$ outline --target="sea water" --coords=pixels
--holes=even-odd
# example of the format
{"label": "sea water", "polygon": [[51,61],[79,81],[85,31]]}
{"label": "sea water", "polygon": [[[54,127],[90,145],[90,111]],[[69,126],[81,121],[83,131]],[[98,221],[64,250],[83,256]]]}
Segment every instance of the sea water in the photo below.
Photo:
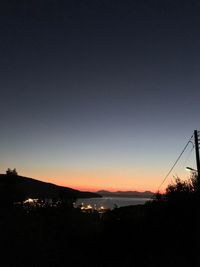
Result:
{"label": "sea water", "polygon": [[77,200],[74,205],[74,207],[84,206],[85,207],[89,205],[93,208],[97,208],[98,209],[102,207],[106,209],[112,209],[118,207],[122,207],[126,206],[143,204],[148,201],[150,201],[150,199],[148,198],[138,198],[134,197],[130,198],[122,197],[103,197],[101,198],[83,198],[77,199]]}

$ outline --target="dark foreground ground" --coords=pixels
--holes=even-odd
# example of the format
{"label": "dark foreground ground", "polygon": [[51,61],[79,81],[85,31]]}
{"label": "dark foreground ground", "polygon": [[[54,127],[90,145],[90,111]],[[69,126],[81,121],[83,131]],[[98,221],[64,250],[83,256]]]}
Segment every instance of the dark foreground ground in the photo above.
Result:
{"label": "dark foreground ground", "polygon": [[76,209],[67,209],[66,207],[54,208],[42,208],[28,212],[20,208],[9,208],[2,207],[0,214],[0,228],[1,250],[0,267],[41,267],[46,266],[67,267],[114,266],[121,267],[132,266],[163,267],[161,266],[186,267],[200,266],[200,202],[192,200],[175,203],[158,202],[141,206],[135,206],[117,209],[107,213],[101,218],[96,214],[84,214],[80,211]]}

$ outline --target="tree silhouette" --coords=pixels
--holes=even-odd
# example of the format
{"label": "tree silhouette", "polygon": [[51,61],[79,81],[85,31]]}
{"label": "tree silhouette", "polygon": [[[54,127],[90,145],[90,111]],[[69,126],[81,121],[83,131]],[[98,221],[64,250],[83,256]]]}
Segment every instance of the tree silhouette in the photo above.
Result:
{"label": "tree silhouette", "polygon": [[6,172],[7,175],[18,175],[17,170],[16,172],[16,168],[15,167],[12,171],[9,167]]}
{"label": "tree silhouette", "polygon": [[200,188],[199,187],[198,177],[197,175],[193,173],[189,180],[184,181],[177,177],[175,178],[175,182],[168,185],[166,189],[166,193],[165,196],[167,200],[175,200],[184,199],[198,194]]}

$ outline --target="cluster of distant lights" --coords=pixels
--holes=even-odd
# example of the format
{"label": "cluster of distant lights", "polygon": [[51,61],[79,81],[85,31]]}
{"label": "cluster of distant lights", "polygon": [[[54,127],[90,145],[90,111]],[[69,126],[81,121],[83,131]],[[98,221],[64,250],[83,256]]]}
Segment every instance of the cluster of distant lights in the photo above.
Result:
{"label": "cluster of distant lights", "polygon": [[[74,208],[80,208],[82,212],[94,212],[103,213],[108,210],[110,209],[104,207],[104,206],[97,207],[95,204],[94,207],[92,205],[88,204],[89,205],[84,205],[84,203],[83,203],[77,207],[75,206],[75,202],[74,204]],[[36,206],[42,207],[43,205],[48,204],[44,201],[42,201],[38,199],[29,198],[24,201],[23,202],[24,205],[33,206],[33,207]],[[50,205],[53,206],[57,206],[56,204],[58,204],[57,202],[55,205]]]}
{"label": "cluster of distant lights", "polygon": [[95,204],[94,208],[93,206],[89,204],[84,206],[83,202],[80,206],[77,207],[81,209],[81,211],[86,212],[93,212],[98,211],[96,212],[102,213],[108,210],[108,208],[103,207],[105,206],[100,206],[98,209]]}
{"label": "cluster of distant lights", "polygon": [[24,204],[30,204],[37,203],[39,199],[35,199],[29,198],[22,203]]}
{"label": "cluster of distant lights", "polygon": [[22,202],[16,202],[13,204],[18,205],[23,205],[24,208],[36,208],[41,207],[39,208],[48,207],[46,206],[51,207],[58,207],[61,203],[60,201],[54,202],[53,203],[52,199],[46,199],[44,200],[36,198],[29,198],[27,199]]}

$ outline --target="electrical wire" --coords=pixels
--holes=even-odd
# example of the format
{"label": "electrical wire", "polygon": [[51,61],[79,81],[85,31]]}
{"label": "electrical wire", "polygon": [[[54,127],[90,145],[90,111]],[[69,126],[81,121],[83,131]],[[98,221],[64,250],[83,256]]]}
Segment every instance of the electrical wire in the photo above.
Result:
{"label": "electrical wire", "polygon": [[185,160],[182,166],[181,172],[183,169],[184,169],[188,161],[191,156],[192,153],[194,149],[194,144],[193,146]]}
{"label": "electrical wire", "polygon": [[193,134],[185,146],[175,162],[169,171],[166,175],[161,183],[158,188],[157,192],[159,192],[159,191],[161,187],[164,183],[174,168],[185,151],[187,147],[191,141],[192,137],[193,139]]}
{"label": "electrical wire", "polygon": [[[182,171],[185,170],[188,160],[189,162],[189,158],[190,158],[195,147],[193,143],[193,142],[190,141],[190,142],[192,145],[192,147],[185,159],[181,164],[179,169],[178,172],[180,173],[184,172]],[[177,173],[175,177],[180,177],[179,173],[178,175]]]}

